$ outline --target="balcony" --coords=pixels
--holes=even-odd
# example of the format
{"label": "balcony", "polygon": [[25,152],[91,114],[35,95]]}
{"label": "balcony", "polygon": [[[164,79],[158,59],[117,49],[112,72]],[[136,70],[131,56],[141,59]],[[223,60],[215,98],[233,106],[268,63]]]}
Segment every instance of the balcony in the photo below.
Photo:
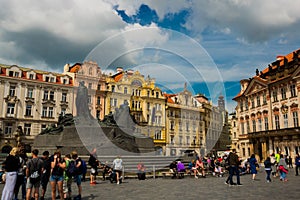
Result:
{"label": "balcony", "polygon": [[53,99],[43,99],[42,102],[42,104],[55,105],[56,101]]}
{"label": "balcony", "polygon": [[25,100],[26,103],[33,103],[31,104],[35,103],[34,100],[34,98],[30,97],[26,97]]}
{"label": "balcony", "polygon": [[264,131],[248,133],[248,138],[252,138],[269,137],[279,137],[293,135],[299,135],[300,137],[300,127],[295,127],[297,128],[289,128],[274,130]]}
{"label": "balcony", "polygon": [[11,103],[15,103],[19,101],[18,97],[17,96],[13,96],[7,95],[8,96],[4,98],[5,102]]}

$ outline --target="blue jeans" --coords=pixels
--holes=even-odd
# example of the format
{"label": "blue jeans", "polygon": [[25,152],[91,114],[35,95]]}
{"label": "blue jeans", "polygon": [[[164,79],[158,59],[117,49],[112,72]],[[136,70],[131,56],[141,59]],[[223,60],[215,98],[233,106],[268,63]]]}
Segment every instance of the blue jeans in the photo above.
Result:
{"label": "blue jeans", "polygon": [[267,174],[266,180],[269,181],[271,181],[270,175],[272,170],[271,169],[269,170],[265,170]]}
{"label": "blue jeans", "polygon": [[233,175],[236,174],[237,178],[237,184],[240,184],[240,176],[238,166],[230,166],[229,171],[229,181],[232,186],[233,182]]}

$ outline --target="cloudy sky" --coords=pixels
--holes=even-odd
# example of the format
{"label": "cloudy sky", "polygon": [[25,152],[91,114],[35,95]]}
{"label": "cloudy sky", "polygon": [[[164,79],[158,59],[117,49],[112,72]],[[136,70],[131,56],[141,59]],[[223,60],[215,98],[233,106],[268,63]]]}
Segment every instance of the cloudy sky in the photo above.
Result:
{"label": "cloudy sky", "polygon": [[[13,0],[0,0],[1,5],[0,20],[0,64],[15,64],[25,67],[35,68],[58,72],[62,72],[64,64],[79,62],[90,59],[97,61],[103,70],[113,69],[120,66],[124,68],[138,69],[154,78],[169,91],[176,91],[181,90],[185,81],[195,93],[203,93],[211,98],[220,94],[224,95],[228,101],[228,110],[232,111],[235,104],[230,101],[239,91],[239,80],[253,76],[257,67],[260,71],[276,59],[276,55],[284,55],[300,48],[300,14],[299,10],[300,1],[284,0],[205,0],[163,0],[159,1],[151,0],[138,1],[116,0],[63,0],[41,1],[25,0],[21,1]],[[222,88],[215,91],[216,85],[210,88],[211,83],[223,82],[224,90]]]}

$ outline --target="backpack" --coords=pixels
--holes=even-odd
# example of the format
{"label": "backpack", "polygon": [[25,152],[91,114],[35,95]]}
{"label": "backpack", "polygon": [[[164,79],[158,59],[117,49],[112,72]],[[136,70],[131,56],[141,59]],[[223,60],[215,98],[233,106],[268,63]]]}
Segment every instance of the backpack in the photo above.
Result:
{"label": "backpack", "polygon": [[77,175],[79,170],[78,169],[76,166],[76,162],[73,160],[71,160],[68,162],[68,166],[66,170],[66,174],[68,177],[72,177],[76,175]]}
{"label": "backpack", "polygon": [[39,159],[39,157],[35,163],[34,164],[33,160],[29,161],[32,163],[33,169],[30,174],[30,181],[32,184],[36,184],[39,180],[40,182],[40,175],[38,167]]}
{"label": "backpack", "polygon": [[81,167],[80,165],[81,169],[80,172],[81,170],[81,174],[85,174],[87,171],[87,165],[85,161],[83,160],[81,160]]}

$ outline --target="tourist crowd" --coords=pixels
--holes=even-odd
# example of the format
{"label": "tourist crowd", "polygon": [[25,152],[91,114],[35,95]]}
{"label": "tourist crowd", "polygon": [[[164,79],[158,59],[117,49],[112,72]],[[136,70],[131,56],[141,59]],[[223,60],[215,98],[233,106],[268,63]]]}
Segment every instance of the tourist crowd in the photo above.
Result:
{"label": "tourist crowd", "polygon": [[[78,155],[76,151],[70,153],[62,156],[60,151],[56,150],[51,156],[49,151],[44,151],[40,158],[38,149],[33,149],[29,158],[21,146],[12,148],[2,165],[2,169],[6,172],[1,174],[1,178],[5,179],[5,185],[2,192],[2,200],[17,200],[20,189],[22,194],[22,199],[31,200],[44,199],[48,183],[50,182],[52,200],[57,199],[71,199],[72,195],[72,183],[76,182],[78,193],[73,199],[80,200],[82,191],[81,181],[85,181],[85,175],[87,171],[87,164]],[[169,173],[172,174],[172,178],[183,178],[186,173],[197,179],[200,177],[206,178],[207,173],[217,177],[223,177],[224,173],[228,171],[229,175],[225,183],[229,185],[242,185],[240,181],[240,176],[246,174],[252,174],[251,179],[255,180],[260,166],[258,161],[254,154],[249,158],[245,160],[240,160],[234,148],[231,152],[225,152],[222,157],[213,157],[209,156],[205,157],[195,155],[189,164],[185,165],[180,159],[172,162],[169,166]],[[99,161],[96,153],[96,149],[91,151],[88,163],[90,167],[90,185],[97,185],[96,178],[100,168],[102,171],[102,177],[105,181],[108,174],[110,181],[118,184],[122,183],[123,160],[119,156],[115,157],[111,166],[107,161],[104,164]],[[286,182],[289,169],[293,167],[292,159],[278,152],[267,157],[263,163],[267,182],[272,182],[271,176],[275,177],[279,176],[282,182]],[[139,180],[146,180],[146,167],[141,161],[137,165],[137,175]],[[297,177],[300,166],[300,157],[298,153],[295,159],[296,170],[295,171]],[[236,184],[233,180],[236,175]]]}

